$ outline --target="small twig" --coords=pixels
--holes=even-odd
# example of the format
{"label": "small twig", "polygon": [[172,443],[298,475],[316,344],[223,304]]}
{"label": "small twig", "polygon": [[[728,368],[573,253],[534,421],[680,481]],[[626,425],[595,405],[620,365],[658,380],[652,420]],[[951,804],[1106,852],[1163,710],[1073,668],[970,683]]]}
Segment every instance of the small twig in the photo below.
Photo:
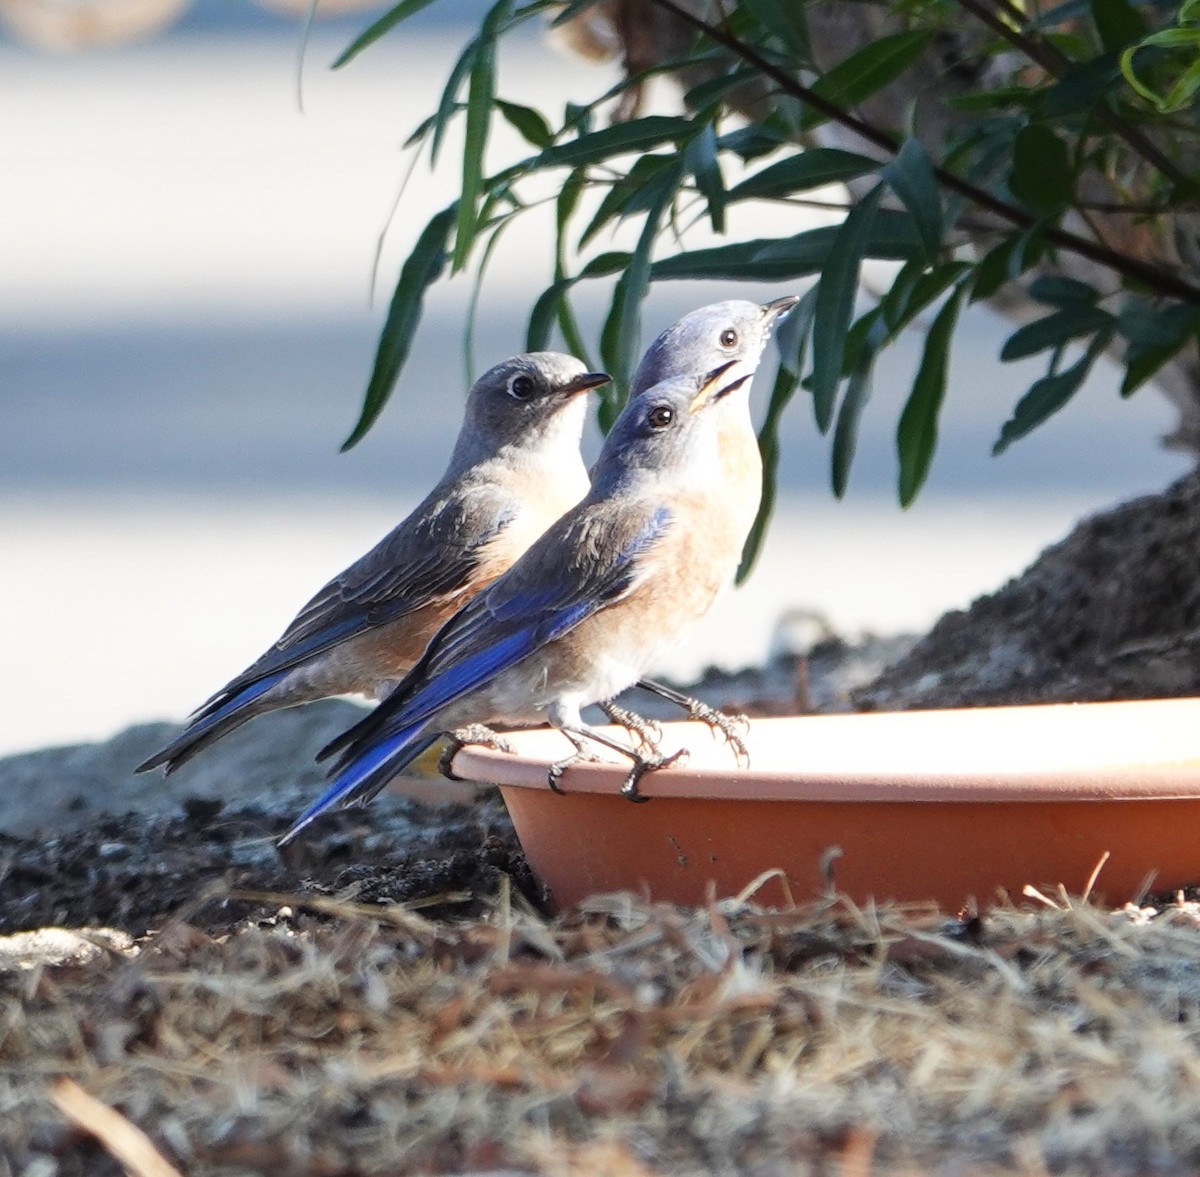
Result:
{"label": "small twig", "polygon": [[[688,11],[672,0],[652,1],[733,52],[780,86],[782,90],[894,157],[902,145],[895,137],[845,110],[801,83],[735,36]],[[1192,305],[1200,305],[1200,290],[1175,274],[1156,265],[1117,252],[1106,246],[1059,227],[1047,225],[1040,230],[1047,243],[1077,254],[1161,293]],[[1019,228],[1029,229],[1038,225],[1038,219],[936,164],[934,172],[940,184]]]}
{"label": "small twig", "polygon": [[145,1133],[116,1110],[91,1095],[71,1079],[63,1077],[50,1088],[49,1096],[60,1112],[78,1127],[96,1137],[106,1150],[135,1177],[182,1177],[181,1172],[168,1162]]}
{"label": "small twig", "polygon": [[1101,871],[1110,857],[1110,851],[1106,850],[1100,857],[1088,878],[1082,896],[1082,900],[1085,904],[1090,896]]}

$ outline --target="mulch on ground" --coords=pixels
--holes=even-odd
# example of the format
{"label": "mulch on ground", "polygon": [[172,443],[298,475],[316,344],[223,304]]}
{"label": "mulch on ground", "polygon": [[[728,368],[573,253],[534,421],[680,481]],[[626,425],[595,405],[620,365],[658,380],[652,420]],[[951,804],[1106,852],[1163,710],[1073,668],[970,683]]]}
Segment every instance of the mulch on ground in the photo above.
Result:
{"label": "mulch on ground", "polygon": [[[264,896],[233,889],[221,903],[249,905],[252,913],[216,932],[190,919],[169,919],[144,938],[93,930],[49,965],[44,949],[21,961],[12,936],[0,991],[0,1147],[9,1172],[99,1176],[121,1173],[352,1175],[425,1173],[588,1174],[1193,1173],[1200,1162],[1200,979],[1200,906],[1186,900],[1113,912],[1050,894],[1029,906],[954,917],[928,909],[857,908],[841,897],[788,911],[758,909],[750,896],[692,909],[655,905],[628,894],[598,898],[553,920],[541,915],[504,871],[478,919],[429,918],[431,907],[326,895]],[[97,1137],[109,1129],[70,1102],[81,1089],[148,1135],[147,1147],[166,1169],[123,1169]]]}

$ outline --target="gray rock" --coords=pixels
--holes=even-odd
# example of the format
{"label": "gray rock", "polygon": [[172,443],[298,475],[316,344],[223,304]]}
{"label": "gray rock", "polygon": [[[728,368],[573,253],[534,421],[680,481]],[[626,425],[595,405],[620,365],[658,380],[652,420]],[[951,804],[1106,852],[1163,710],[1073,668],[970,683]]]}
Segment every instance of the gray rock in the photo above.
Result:
{"label": "gray rock", "polygon": [[[22,837],[47,837],[86,827],[99,816],[132,812],[159,814],[177,812],[185,801],[197,800],[224,805],[256,804],[269,811],[296,813],[319,792],[326,776],[314,760],[317,750],[364,715],[364,707],[344,700],[328,700],[259,717],[226,737],[165,779],[160,770],[138,775],[132,769],[178,734],[178,724],[148,723],[126,729],[106,742],[53,748],[0,759],[0,831]],[[119,856],[121,848],[113,846],[108,853]]]}

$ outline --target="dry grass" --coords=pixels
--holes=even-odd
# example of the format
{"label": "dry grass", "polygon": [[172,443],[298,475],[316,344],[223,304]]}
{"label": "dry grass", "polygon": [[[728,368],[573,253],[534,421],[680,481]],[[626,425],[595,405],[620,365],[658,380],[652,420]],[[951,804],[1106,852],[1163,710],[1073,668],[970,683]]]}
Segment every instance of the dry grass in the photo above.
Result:
{"label": "dry grass", "polygon": [[161,1164],[190,1175],[493,1172],[623,1175],[710,1173],[1193,1173],[1200,1164],[1200,908],[1188,902],[1113,912],[1062,898],[958,921],[929,910],[857,909],[842,900],[781,912],[729,900],[696,910],[652,905],[630,896],[609,896],[548,922],[505,887],[483,920],[434,923],[417,910],[310,900],[305,910],[276,901],[269,916],[214,938],[180,921],[136,944],[98,935],[64,964],[15,959],[0,981],[0,1173],[100,1175],[123,1172],[103,1134],[141,1128]]}

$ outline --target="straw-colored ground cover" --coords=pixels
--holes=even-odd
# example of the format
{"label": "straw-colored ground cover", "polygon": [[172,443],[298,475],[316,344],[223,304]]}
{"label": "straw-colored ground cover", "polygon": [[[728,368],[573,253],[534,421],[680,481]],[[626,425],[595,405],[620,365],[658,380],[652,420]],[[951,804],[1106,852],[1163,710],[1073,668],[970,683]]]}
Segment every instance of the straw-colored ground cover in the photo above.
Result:
{"label": "straw-colored ground cover", "polygon": [[640,1174],[1194,1173],[1200,1163],[1200,907],[1187,901],[1113,911],[1055,895],[961,919],[927,910],[857,909],[840,898],[794,910],[760,910],[751,898],[687,910],[614,895],[548,920],[503,881],[484,913],[470,920],[430,919],[425,908],[347,899],[246,896],[260,914],[216,935],[179,919],[136,941],[120,934],[90,934],[76,955],[9,936],[0,988],[0,1173],[83,1175],[449,1173]]}

